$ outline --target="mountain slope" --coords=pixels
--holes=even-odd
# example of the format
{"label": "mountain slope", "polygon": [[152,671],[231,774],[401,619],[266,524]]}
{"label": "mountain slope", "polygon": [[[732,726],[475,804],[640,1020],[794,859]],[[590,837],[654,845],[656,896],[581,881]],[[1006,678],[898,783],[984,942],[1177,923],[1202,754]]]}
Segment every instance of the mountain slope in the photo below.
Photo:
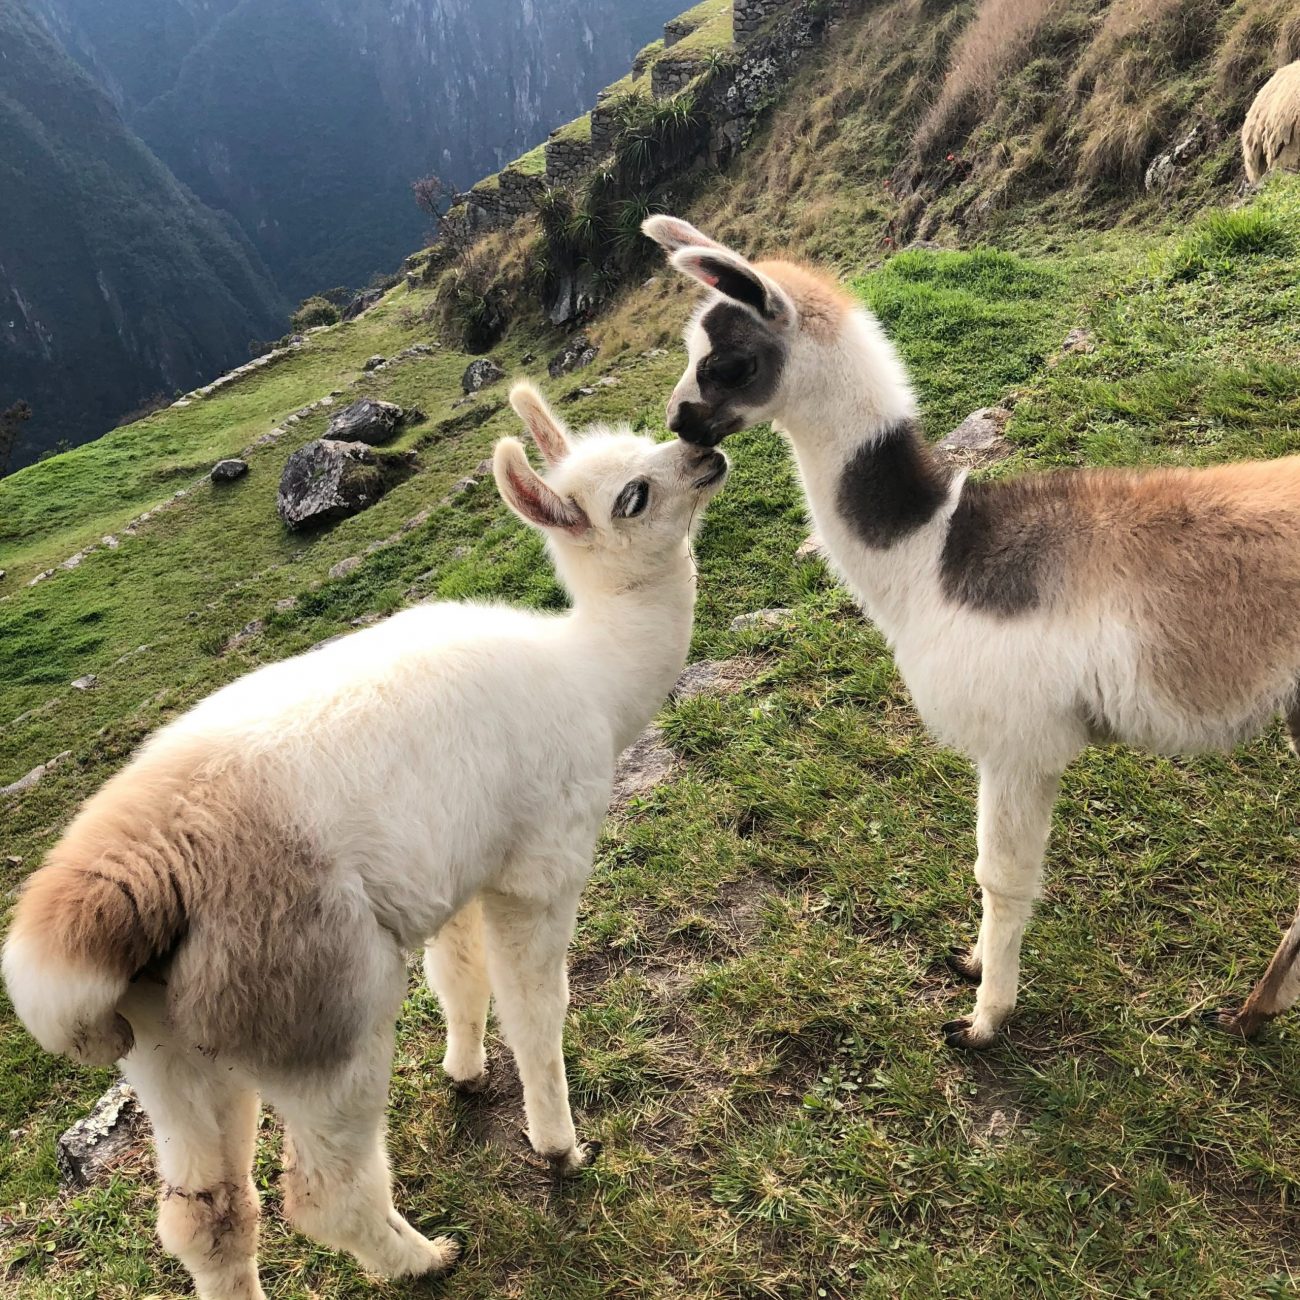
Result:
{"label": "mountain slope", "polygon": [[[676,0],[551,0],[546,5],[495,0],[132,0],[125,14],[91,0],[33,0],[85,61],[117,89],[132,127],[203,201],[234,216],[294,300],[334,283],[362,285],[377,271],[389,271],[420,241],[426,222],[411,200],[410,183],[432,170],[463,187],[540,141],[549,129],[583,111],[600,87],[620,76],[634,55],[677,10]],[[148,39],[138,43],[121,36],[134,23]]]}
{"label": "mountain slope", "polygon": [[35,411],[16,459],[19,464],[60,440],[76,442],[101,431],[124,411],[157,391],[184,389],[248,357],[248,341],[277,333],[283,305],[263,266],[244,240],[190,194],[127,128],[109,100],[62,52],[16,0],[0,0],[0,277],[0,407],[25,398]]}

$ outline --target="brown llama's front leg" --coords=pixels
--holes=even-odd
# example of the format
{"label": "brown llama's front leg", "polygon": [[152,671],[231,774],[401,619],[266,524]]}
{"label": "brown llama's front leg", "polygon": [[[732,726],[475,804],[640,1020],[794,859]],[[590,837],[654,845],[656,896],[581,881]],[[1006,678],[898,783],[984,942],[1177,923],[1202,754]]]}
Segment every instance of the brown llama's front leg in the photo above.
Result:
{"label": "brown llama's front leg", "polygon": [[983,913],[976,949],[981,965],[981,978],[973,1014],[946,1023],[942,1028],[947,1046],[980,1050],[990,1045],[1016,1004],[1022,936],[1041,888],[1043,859],[1050,830],[1051,813],[1059,785],[1059,773],[1048,774],[981,765],[977,830],[978,857],[974,874],[982,889]]}

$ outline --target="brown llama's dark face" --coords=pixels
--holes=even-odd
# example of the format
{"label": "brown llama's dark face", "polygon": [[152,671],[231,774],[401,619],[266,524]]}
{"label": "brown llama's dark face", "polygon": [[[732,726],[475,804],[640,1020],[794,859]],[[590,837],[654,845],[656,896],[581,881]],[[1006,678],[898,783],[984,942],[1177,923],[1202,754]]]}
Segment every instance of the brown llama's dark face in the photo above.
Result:
{"label": "brown llama's dark face", "polygon": [[726,437],[766,418],[779,389],[786,358],[786,343],[750,309],[724,299],[704,309],[687,331],[688,365],[668,403],[668,427],[683,440],[707,447],[715,446]]}

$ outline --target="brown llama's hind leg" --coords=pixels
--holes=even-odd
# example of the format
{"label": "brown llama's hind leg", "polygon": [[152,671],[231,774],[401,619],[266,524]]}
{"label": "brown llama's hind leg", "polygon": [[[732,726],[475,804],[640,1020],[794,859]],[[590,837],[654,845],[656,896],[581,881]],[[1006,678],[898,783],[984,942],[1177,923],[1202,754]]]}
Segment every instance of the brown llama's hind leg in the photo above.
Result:
{"label": "brown llama's hind leg", "polygon": [[1288,706],[1285,715],[1285,723],[1288,735],[1288,747],[1293,756],[1300,757],[1300,689],[1296,696]]}
{"label": "brown llama's hind leg", "polygon": [[1246,1039],[1254,1038],[1265,1024],[1290,1007],[1300,998],[1300,908],[1280,942],[1264,974],[1251,992],[1244,1005],[1237,1012],[1227,1009],[1205,1013],[1204,1019],[1215,1027]]}

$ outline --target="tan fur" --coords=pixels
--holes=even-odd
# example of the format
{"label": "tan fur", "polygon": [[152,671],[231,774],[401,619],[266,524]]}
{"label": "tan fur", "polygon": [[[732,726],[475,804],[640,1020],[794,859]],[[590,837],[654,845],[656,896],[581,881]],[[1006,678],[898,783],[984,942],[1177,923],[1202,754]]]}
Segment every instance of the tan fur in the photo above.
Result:
{"label": "tan fur", "polygon": [[1248,179],[1253,184],[1274,169],[1300,170],[1300,60],[1281,67],[1259,91],[1246,116],[1241,134],[1243,157]]}
{"label": "tan fur", "polygon": [[857,304],[832,276],[802,263],[780,259],[755,262],[755,268],[778,283],[794,302],[799,315],[800,328],[819,342],[829,342],[838,335],[848,314]]}
{"label": "tan fur", "polygon": [[305,834],[286,829],[249,764],[208,760],[170,748],[162,759],[148,753],[109,781],[88,803],[23,891],[15,914],[14,933],[35,936],[70,962],[128,979],[164,982],[168,1015],[176,1033],[207,1056],[229,1055],[249,1065],[315,1067],[347,1058],[369,1016],[351,997],[355,962],[354,926],[376,926],[372,915],[320,889],[323,867]]}
{"label": "tan fur", "polygon": [[1271,462],[1250,462],[1193,470],[1172,469],[1133,473],[1100,470],[1078,477],[1081,514],[1086,521],[1076,539],[1084,599],[1106,602],[1108,594],[1123,592],[1145,641],[1155,686],[1172,699],[1208,714],[1238,715],[1254,703],[1276,706],[1275,695],[1300,679],[1300,456]]}

